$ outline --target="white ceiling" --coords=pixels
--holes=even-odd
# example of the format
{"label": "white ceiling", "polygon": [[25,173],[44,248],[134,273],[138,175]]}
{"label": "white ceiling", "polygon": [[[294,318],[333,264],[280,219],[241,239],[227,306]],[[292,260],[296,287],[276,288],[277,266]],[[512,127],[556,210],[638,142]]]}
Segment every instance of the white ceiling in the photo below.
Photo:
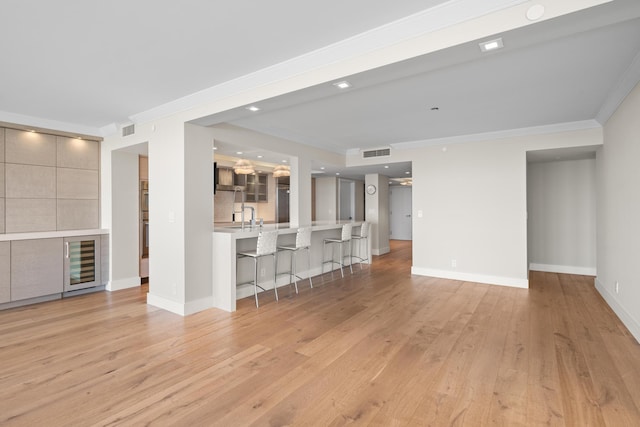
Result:
{"label": "white ceiling", "polygon": [[[405,0],[401,2],[365,0],[309,2],[274,0],[268,2],[187,0],[180,2],[151,0],[96,2],[69,0],[32,2],[15,0],[2,2],[0,89],[0,122],[18,118],[61,124],[95,134],[99,128],[128,121],[135,115],[186,96],[360,34],[439,5],[456,3],[450,0]],[[261,111],[252,114],[242,107],[196,121],[204,126],[225,122],[337,152],[429,141],[441,141],[465,135],[588,120],[605,120],[629,87],[640,79],[640,0],[619,0],[501,34],[505,49],[482,55],[476,41],[348,77],[353,87],[341,93],[328,83],[260,102]],[[525,0],[487,0],[475,11],[478,15]],[[405,176],[407,165],[390,166],[400,176]]]}
{"label": "white ceiling", "polygon": [[400,2],[381,0],[362,0],[309,2],[296,0],[251,1],[247,0],[121,0],[99,1],[73,0],[39,1],[3,0],[0,9],[0,51],[3,55],[0,70],[0,111],[99,129],[109,124],[126,122],[133,115],[190,94],[320,48],[439,4],[446,0],[404,0]]}

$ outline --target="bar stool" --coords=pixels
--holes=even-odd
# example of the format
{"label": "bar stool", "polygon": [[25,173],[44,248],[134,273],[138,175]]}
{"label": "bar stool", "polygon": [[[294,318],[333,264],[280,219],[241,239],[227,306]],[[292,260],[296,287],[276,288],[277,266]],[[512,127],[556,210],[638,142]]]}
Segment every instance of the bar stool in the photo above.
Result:
{"label": "bar stool", "polygon": [[[322,274],[324,274],[324,265],[327,263],[331,263],[331,272],[333,278],[333,264],[340,264],[341,276],[344,277],[343,268],[347,266],[344,263],[343,247],[344,243],[348,243],[350,263],[349,265],[351,273],[353,273],[352,266],[351,236],[352,230],[352,223],[342,225],[341,239],[333,238],[327,238],[323,239],[323,253]],[[325,261],[324,258],[325,249],[327,244],[331,244],[331,260]],[[339,248],[340,262],[335,261],[334,253],[336,244]]]}
{"label": "bar stool", "polygon": [[312,228],[308,227],[303,228],[298,228],[296,235],[296,239],[295,246],[278,246],[278,250],[289,251],[291,255],[291,267],[289,273],[289,283],[293,282],[295,285],[296,295],[298,292],[297,279],[303,280],[303,278],[297,274],[297,255],[299,251],[306,250],[308,255],[308,260],[309,274],[308,278],[311,289],[313,287],[310,270],[311,270],[311,257],[310,252]]}
{"label": "bar stool", "polygon": [[278,297],[276,277],[277,267],[277,244],[278,230],[272,231],[262,231],[258,234],[256,249],[255,251],[244,251],[237,254],[238,259],[248,257],[254,259],[254,278],[253,282],[254,286],[254,292],[256,307],[259,307],[258,301],[257,290],[259,288],[265,291],[267,290],[258,285],[258,260],[263,257],[268,256],[273,256],[274,270],[274,288],[276,301],[278,301]]}
{"label": "bar stool", "polygon": [[[370,264],[369,255],[369,245],[368,241],[369,227],[370,227],[368,222],[363,222],[360,229],[360,233],[352,236],[352,237],[357,243],[358,251],[358,255],[353,255],[353,258],[358,258],[359,262],[362,271],[362,265],[365,260]],[[365,248],[364,257],[362,251],[362,246],[363,242]]]}

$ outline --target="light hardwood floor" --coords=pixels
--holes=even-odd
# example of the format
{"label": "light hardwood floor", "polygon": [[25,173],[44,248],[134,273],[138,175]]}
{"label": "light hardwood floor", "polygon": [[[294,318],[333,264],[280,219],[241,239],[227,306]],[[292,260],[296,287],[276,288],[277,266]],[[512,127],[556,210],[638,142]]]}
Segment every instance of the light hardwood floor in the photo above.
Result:
{"label": "light hardwood floor", "polygon": [[391,254],[374,258],[374,265],[340,280],[314,281],[316,288],[310,290],[306,281],[300,284],[301,294],[289,298],[285,287],[277,304],[272,293],[260,295],[261,307],[256,310],[251,297],[239,302],[238,312],[231,314],[211,309],[185,318],[145,305],[145,288],[88,295],[0,312],[0,425],[7,426],[175,425],[179,426],[310,425],[394,425],[613,426],[640,426],[640,347],[595,291],[591,277],[532,272],[529,290],[410,276],[411,244],[395,241]]}

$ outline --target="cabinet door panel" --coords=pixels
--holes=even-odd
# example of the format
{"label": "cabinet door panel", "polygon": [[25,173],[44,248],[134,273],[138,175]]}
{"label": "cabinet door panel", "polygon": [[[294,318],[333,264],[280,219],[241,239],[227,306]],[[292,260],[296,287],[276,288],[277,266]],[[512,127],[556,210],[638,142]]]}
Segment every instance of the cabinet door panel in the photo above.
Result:
{"label": "cabinet door panel", "polygon": [[53,239],[23,240],[11,242],[11,300],[14,301],[59,293],[63,293],[63,239],[58,237]]}
{"label": "cabinet door panel", "polygon": [[31,165],[52,166],[56,166],[56,137],[52,135],[38,133],[11,129],[5,129],[5,159],[6,163],[26,164]]}
{"label": "cabinet door panel", "polygon": [[59,136],[56,137],[57,145],[57,166],[65,168],[73,168],[99,170],[99,142]]}

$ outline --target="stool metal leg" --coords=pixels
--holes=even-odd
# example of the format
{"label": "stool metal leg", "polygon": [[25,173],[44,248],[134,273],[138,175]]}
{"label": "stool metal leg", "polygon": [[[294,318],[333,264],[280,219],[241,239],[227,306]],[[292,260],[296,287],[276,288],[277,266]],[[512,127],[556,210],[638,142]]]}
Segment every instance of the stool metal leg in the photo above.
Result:
{"label": "stool metal leg", "polygon": [[254,293],[256,306],[258,309],[259,305],[258,301],[257,282],[258,262],[258,258],[256,257],[252,259],[254,259]]}
{"label": "stool metal leg", "polygon": [[349,253],[350,263],[349,265],[351,274],[353,274],[353,268],[352,270],[353,260],[353,256],[352,252],[353,250],[352,245],[352,241],[350,240],[346,243],[348,243]]}
{"label": "stool metal leg", "polygon": [[311,269],[311,262],[310,247],[307,248],[308,260],[308,276],[310,284],[310,287],[313,288],[312,278]]}
{"label": "stool metal leg", "polygon": [[277,287],[277,253],[273,253],[274,261],[274,288],[276,301],[279,301]]}
{"label": "stool metal leg", "polygon": [[296,265],[296,261],[298,249],[294,251],[292,251],[291,257],[291,270],[293,277],[293,281],[295,286],[296,294],[298,294],[297,276]]}
{"label": "stool metal leg", "polygon": [[340,257],[340,263],[341,277],[344,278],[343,265],[344,261],[343,250],[343,244],[341,243],[339,243],[340,247],[339,249]]}

